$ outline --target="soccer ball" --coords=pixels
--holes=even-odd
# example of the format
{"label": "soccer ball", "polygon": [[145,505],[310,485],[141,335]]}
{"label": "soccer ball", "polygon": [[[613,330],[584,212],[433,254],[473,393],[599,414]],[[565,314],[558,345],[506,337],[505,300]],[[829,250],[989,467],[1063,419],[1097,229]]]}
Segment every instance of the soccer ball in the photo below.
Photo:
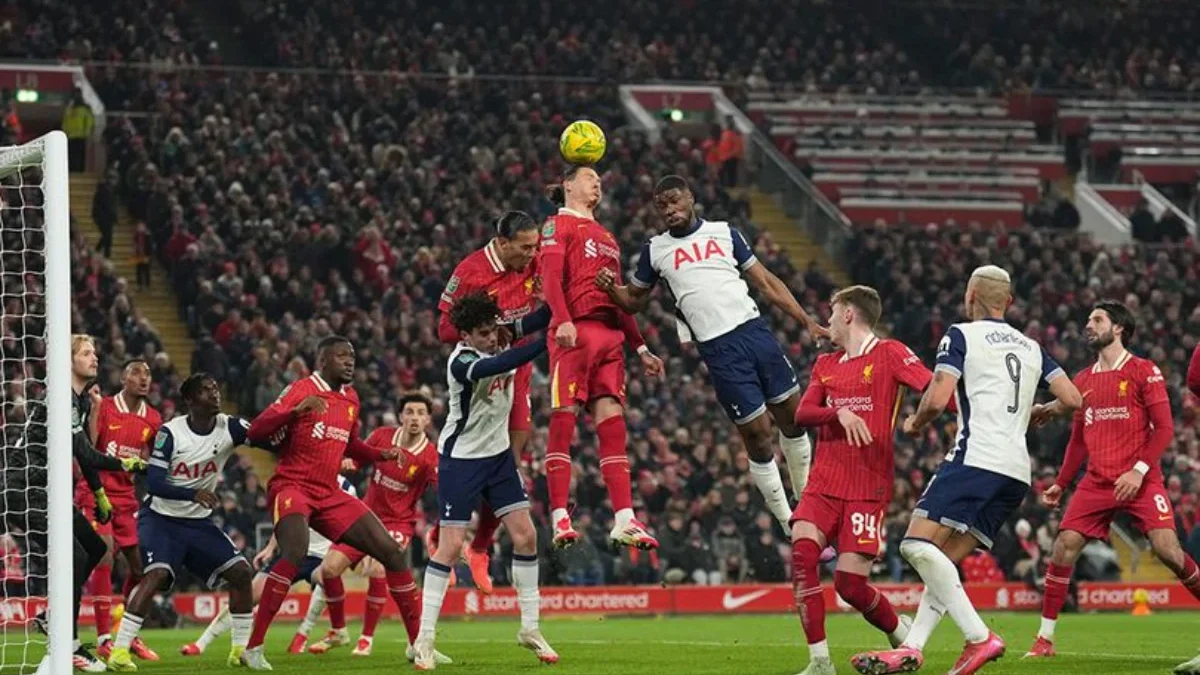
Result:
{"label": "soccer ball", "polygon": [[606,152],[606,139],[603,131],[596,123],[586,120],[577,120],[565,128],[560,137],[559,146],[562,157],[568,162],[578,165],[592,165],[600,161]]}

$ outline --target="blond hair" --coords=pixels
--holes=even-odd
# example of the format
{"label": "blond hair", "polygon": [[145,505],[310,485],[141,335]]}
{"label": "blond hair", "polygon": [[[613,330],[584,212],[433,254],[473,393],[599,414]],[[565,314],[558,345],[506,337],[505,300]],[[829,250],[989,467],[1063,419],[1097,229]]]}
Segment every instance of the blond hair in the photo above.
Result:
{"label": "blond hair", "polygon": [[85,345],[91,345],[95,350],[95,340],[91,335],[85,334],[73,334],[71,341],[71,350],[72,356],[76,355],[82,350]]}
{"label": "blond hair", "polygon": [[881,316],[882,311],[881,300],[877,291],[869,286],[861,285],[854,285],[839,290],[831,297],[831,306],[840,303],[848,305],[854,308],[858,317],[864,321],[868,327],[874,328]]}
{"label": "blond hair", "polygon": [[968,290],[974,290],[974,302],[987,312],[992,313],[1003,313],[1007,308],[1011,300],[1011,277],[1007,271],[995,265],[985,265],[974,270],[968,283]]}

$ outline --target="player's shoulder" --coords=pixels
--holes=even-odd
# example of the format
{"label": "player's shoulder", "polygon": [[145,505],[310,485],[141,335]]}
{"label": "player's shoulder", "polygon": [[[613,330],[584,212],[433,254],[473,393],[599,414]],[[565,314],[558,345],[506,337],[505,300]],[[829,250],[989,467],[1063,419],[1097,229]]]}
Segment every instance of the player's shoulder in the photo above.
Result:
{"label": "player's shoulder", "polygon": [[1164,381],[1164,376],[1159,366],[1153,361],[1147,358],[1131,355],[1130,364],[1133,368],[1134,372],[1147,383],[1151,383]]}
{"label": "player's shoulder", "polygon": [[839,363],[846,354],[845,349],[838,349],[834,351],[822,353],[817,356],[813,366],[813,371],[820,370],[825,371]]}
{"label": "player's shoulder", "polygon": [[368,437],[367,442],[371,445],[378,445],[386,443],[390,446],[393,438],[398,427],[392,426],[379,426],[374,429]]}
{"label": "player's shoulder", "polygon": [[880,356],[889,357],[893,357],[906,366],[919,361],[920,359],[907,344],[899,340],[890,338],[881,338],[872,353],[876,353]]}
{"label": "player's shoulder", "polygon": [[453,270],[452,277],[456,277],[461,280],[466,279],[470,279],[484,271],[487,263],[485,251],[486,247],[470,252],[462,258]]}
{"label": "player's shoulder", "polygon": [[1073,377],[1072,380],[1074,384],[1078,385],[1082,383],[1086,383],[1091,377],[1094,368],[1094,364],[1089,364],[1076,372]]}

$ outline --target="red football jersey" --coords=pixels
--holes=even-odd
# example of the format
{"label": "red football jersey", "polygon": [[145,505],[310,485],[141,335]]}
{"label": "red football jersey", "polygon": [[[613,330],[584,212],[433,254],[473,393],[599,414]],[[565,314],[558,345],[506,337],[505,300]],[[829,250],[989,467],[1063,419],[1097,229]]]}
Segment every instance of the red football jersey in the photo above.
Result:
{"label": "red football jersey", "polygon": [[510,270],[502,264],[494,240],[486,246],[466,256],[456,267],[441,297],[438,308],[443,315],[448,314],[459,297],[484,290],[495,299],[502,312],[501,321],[510,322],[519,319],[534,309],[538,301],[539,282],[536,259],[523,271]]}
{"label": "red football jersey", "polygon": [[932,378],[932,373],[909,348],[897,341],[872,336],[863,346],[860,355],[852,357],[844,351],[820,355],[812,369],[810,381],[801,404],[834,408],[848,408],[862,418],[871,432],[873,443],[866,447],[855,447],[848,442],[843,427],[835,421],[820,428],[813,466],[807,490],[847,500],[891,500],[894,479],[894,429],[905,387],[920,391],[925,390]]}
{"label": "red football jersey", "polygon": [[272,480],[300,486],[318,495],[339,491],[340,466],[350,440],[357,437],[361,409],[358,396],[354,388],[346,385],[335,391],[317,373],[292,383],[263,414],[269,411],[277,414],[289,412],[308,396],[313,395],[324,398],[328,410],[322,415],[311,413],[289,421],[272,441],[279,448],[277,465]]}
{"label": "red football jersey", "polygon": [[364,501],[385,525],[414,522],[426,487],[437,483],[438,455],[436,446],[426,438],[414,449],[401,447],[402,429],[396,426],[387,426],[375,429],[367,440],[367,444],[382,448],[395,447],[401,450],[400,457],[394,460],[384,460],[373,464]]}
{"label": "red football jersey", "polygon": [[[136,409],[131,411],[122,395],[118,394],[102,399],[98,410],[96,450],[117,458],[133,457],[148,458],[150,445],[162,424],[161,414],[143,400]],[[133,473],[102,471],[100,475],[103,486],[110,499],[136,499]]]}
{"label": "red football jersey", "polygon": [[[1133,468],[1144,449],[1153,431],[1148,410],[1154,405],[1168,399],[1163,374],[1153,362],[1124,352],[1112,370],[1100,370],[1098,363],[1079,372],[1073,381],[1085,399],[1082,408],[1075,413],[1077,420],[1082,420],[1083,440],[1088,459],[1087,473],[1089,478],[1111,485],[1123,473]],[[1163,480],[1160,466],[1155,461],[1146,476],[1146,482],[1161,484]]]}
{"label": "red football jersey", "polygon": [[543,225],[540,256],[564,256],[563,275],[563,287],[568,309],[573,320],[591,317],[614,320],[619,316],[619,310],[606,293],[595,285],[595,279],[601,269],[610,269],[618,280],[622,279],[620,248],[613,234],[594,220],[563,207]]}

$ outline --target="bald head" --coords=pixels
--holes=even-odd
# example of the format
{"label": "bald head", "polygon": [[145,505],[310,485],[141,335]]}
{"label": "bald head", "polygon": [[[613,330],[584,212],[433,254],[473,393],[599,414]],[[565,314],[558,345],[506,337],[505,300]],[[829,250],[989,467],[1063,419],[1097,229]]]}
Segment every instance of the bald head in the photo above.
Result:
{"label": "bald head", "polygon": [[984,318],[1002,318],[1011,301],[1011,277],[1007,271],[995,265],[986,265],[978,268],[973,272],[968,283],[965,301],[968,317],[973,320]]}

